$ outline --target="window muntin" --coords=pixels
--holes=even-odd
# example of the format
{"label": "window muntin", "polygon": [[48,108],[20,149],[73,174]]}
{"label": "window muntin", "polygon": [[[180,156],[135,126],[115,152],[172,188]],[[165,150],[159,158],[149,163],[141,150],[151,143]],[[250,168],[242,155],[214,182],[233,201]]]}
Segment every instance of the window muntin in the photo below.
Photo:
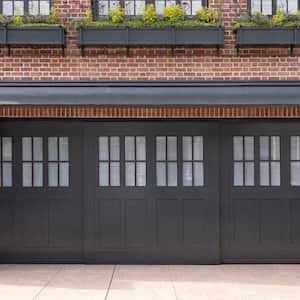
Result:
{"label": "window muntin", "polygon": [[68,137],[48,137],[48,187],[69,187],[69,141]]}
{"label": "window muntin", "polygon": [[42,187],[43,185],[43,137],[22,137],[22,183],[23,187]]}
{"label": "window muntin", "polygon": [[295,14],[297,12],[298,8],[298,0],[251,0],[250,3],[250,13],[253,15],[260,12],[266,15],[270,15],[275,14],[277,10],[281,10],[285,13],[291,14]]}
{"label": "window muntin", "polygon": [[259,139],[260,167],[260,186],[280,186],[280,136],[260,136]]}
{"label": "window muntin", "polygon": [[50,13],[50,0],[0,0],[0,9],[1,9],[0,13],[6,16],[23,15],[49,15]]}
{"label": "window muntin", "polygon": [[204,182],[203,151],[203,136],[182,136],[182,147],[183,161],[182,170],[183,182],[183,186],[203,186]]}
{"label": "window muntin", "polygon": [[300,186],[300,136],[291,136],[290,139],[290,182],[291,186]]}
{"label": "window muntin", "polygon": [[254,136],[234,136],[233,139],[233,173],[234,171],[233,178],[234,186],[254,186]]}
{"label": "window muntin", "polygon": [[12,137],[0,137],[0,187],[12,187],[13,183],[12,176],[12,167],[13,163],[12,148]]}

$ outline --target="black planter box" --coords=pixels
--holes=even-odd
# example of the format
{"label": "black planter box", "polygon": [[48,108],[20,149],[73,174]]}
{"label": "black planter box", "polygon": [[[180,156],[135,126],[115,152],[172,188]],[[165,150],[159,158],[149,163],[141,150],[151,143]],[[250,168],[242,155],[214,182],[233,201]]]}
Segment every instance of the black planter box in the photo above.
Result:
{"label": "black planter box", "polygon": [[294,46],[300,45],[300,29],[296,28],[253,28],[239,28],[236,33],[236,46],[238,51],[240,47],[255,46],[260,46],[264,47],[273,46],[287,46],[291,47],[291,52]]}
{"label": "black planter box", "polygon": [[122,46],[126,47],[135,46],[168,46],[172,47],[179,46],[212,46],[219,47],[224,45],[224,30],[220,27],[213,27],[209,28],[200,28],[186,29],[166,28],[162,29],[144,28],[134,29],[136,28],[81,28],[78,30],[77,45],[83,49],[87,46]]}
{"label": "black planter box", "polygon": [[1,46],[5,46],[6,44],[6,28],[4,27],[0,27],[0,44]]}

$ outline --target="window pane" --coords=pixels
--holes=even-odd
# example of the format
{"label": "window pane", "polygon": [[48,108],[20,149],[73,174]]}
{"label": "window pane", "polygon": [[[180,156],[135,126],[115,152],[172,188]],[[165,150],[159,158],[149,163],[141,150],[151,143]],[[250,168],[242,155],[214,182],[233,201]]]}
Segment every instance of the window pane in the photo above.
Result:
{"label": "window pane", "polygon": [[262,12],[266,15],[272,15],[272,0],[261,0],[262,2]]}
{"label": "window pane", "polygon": [[107,160],[109,159],[108,150],[108,137],[107,137],[101,136],[103,137],[99,137],[99,160]]}
{"label": "window pane", "polygon": [[183,186],[192,186],[193,184],[193,167],[191,162],[186,162],[184,163],[183,164]]}
{"label": "window pane", "polygon": [[271,162],[271,185],[274,186],[280,186],[280,163],[278,162]]}
{"label": "window pane", "polygon": [[190,136],[185,136],[183,137],[182,138],[182,142],[183,160],[192,160],[193,158],[193,154],[192,156],[193,150],[192,137]]}
{"label": "window pane", "polygon": [[291,185],[294,186],[299,186],[300,184],[300,162],[291,162]]}
{"label": "window pane", "polygon": [[113,186],[120,186],[120,163],[116,162],[112,162],[110,165],[110,185]]}
{"label": "window pane", "polygon": [[49,137],[48,140],[48,160],[51,161],[57,161],[58,159],[58,155],[57,138],[55,137]]}
{"label": "window pane", "polygon": [[137,137],[136,138],[136,146],[137,150],[136,156],[136,160],[146,160],[146,140],[144,136],[139,136]]}
{"label": "window pane", "polygon": [[234,150],[234,160],[243,160],[243,137],[241,136],[235,136],[233,139],[234,147],[233,152]]}
{"label": "window pane", "polygon": [[157,185],[160,186],[166,186],[166,163],[161,162],[157,162],[159,163],[156,163],[156,177]]}
{"label": "window pane", "polygon": [[243,179],[243,163],[241,162],[235,162],[234,165],[234,186],[242,186],[244,184]]}
{"label": "window pane", "polygon": [[254,186],[254,163],[252,162],[246,162],[245,165],[245,185],[248,186]]}
{"label": "window pane", "polygon": [[68,141],[68,137],[60,137],[59,140],[59,155],[60,161],[67,161],[69,160],[69,156]]}
{"label": "window pane", "polygon": [[119,160],[120,158],[120,148],[119,137],[111,137],[110,140],[110,160]]}
{"label": "window pane", "polygon": [[156,137],[156,154],[157,160],[166,160],[166,137]]}
{"label": "window pane", "polygon": [[125,14],[128,15],[135,15],[135,12],[134,1],[130,0],[129,0],[125,1],[124,7],[125,9]]}
{"label": "window pane", "polygon": [[245,160],[254,160],[254,137],[252,136],[246,136],[244,137],[245,149]]}
{"label": "window pane", "polygon": [[69,186],[69,163],[63,162],[65,163],[60,163],[59,166],[60,183],[59,185],[63,187],[65,187]]}
{"label": "window pane", "polygon": [[26,187],[31,187],[32,185],[32,163],[23,163],[23,186]]}
{"label": "window pane", "polygon": [[260,159],[263,160],[268,160],[269,158],[269,137],[267,136],[261,136],[260,139]]}
{"label": "window pane", "polygon": [[22,157],[23,161],[31,161],[32,159],[32,139],[29,137],[23,137],[22,140]]}
{"label": "window pane", "polygon": [[146,186],[146,163],[142,162],[138,162],[136,166],[136,176],[137,186]]}
{"label": "window pane", "polygon": [[24,15],[24,1],[14,1],[14,15]]}
{"label": "window pane", "polygon": [[145,1],[136,1],[136,9],[135,14],[138,15],[142,15],[144,10],[145,10]]}
{"label": "window pane", "polygon": [[102,15],[108,15],[109,8],[108,7],[108,1],[99,1],[99,13],[100,17]]}
{"label": "window pane", "polygon": [[49,163],[48,166],[48,184],[50,187],[54,187],[58,186],[58,163]]}
{"label": "window pane", "polygon": [[38,1],[29,1],[28,6],[29,14],[32,15],[38,15],[39,13],[39,5]]}
{"label": "window pane", "polygon": [[48,1],[40,1],[40,10],[39,14],[42,15],[49,15],[50,13],[50,2]]}
{"label": "window pane", "polygon": [[268,186],[270,185],[269,172],[269,162],[260,162],[260,185],[263,186]]}
{"label": "window pane", "polygon": [[[2,164],[3,180],[3,186],[6,187],[11,187],[12,185],[12,163],[4,163]],[[0,181],[1,183],[1,179],[0,177]]]}
{"label": "window pane", "polygon": [[2,160],[5,161],[11,161],[12,159],[12,138],[8,137],[3,137],[2,140]]}
{"label": "window pane", "polygon": [[165,0],[167,1],[161,0],[163,1],[159,0],[155,0],[155,5],[156,11],[158,14],[162,14],[163,12],[164,7],[166,6],[175,5],[176,3],[176,1],[170,0]]}
{"label": "window pane", "polygon": [[202,2],[200,1],[192,1],[192,9],[191,13],[192,15],[196,15],[197,11],[202,7]]}
{"label": "window pane", "polygon": [[203,160],[203,137],[201,136],[194,136],[194,146],[193,144],[194,150],[194,160]]}
{"label": "window pane", "polygon": [[33,171],[34,179],[33,177],[34,183],[32,184],[36,187],[39,187],[43,186],[43,164],[41,163],[34,163],[33,166]]}
{"label": "window pane", "polygon": [[36,161],[42,161],[43,159],[43,142],[41,137],[34,137],[33,140],[33,159]]}
{"label": "window pane", "polygon": [[291,139],[291,160],[300,160],[300,136],[292,136]]}
{"label": "window pane", "polygon": [[100,162],[99,165],[99,186],[108,186],[109,184],[109,164],[106,162]]}
{"label": "window pane", "polygon": [[173,162],[172,163],[168,163],[168,186],[177,186],[177,163]]}
{"label": "window pane", "polygon": [[135,186],[135,163],[132,162],[128,163],[128,161],[125,165],[125,182],[126,186]]}
{"label": "window pane", "polygon": [[274,160],[280,160],[280,137],[278,136],[271,136],[271,159]]}
{"label": "window pane", "polygon": [[135,160],[135,138],[132,136],[126,136],[125,139],[125,159],[128,160]]}
{"label": "window pane", "polygon": [[3,1],[3,15],[8,16],[12,16],[13,14],[13,8],[12,1]]}
{"label": "window pane", "polygon": [[177,160],[177,137],[167,137],[167,159],[170,160]]}
{"label": "window pane", "polygon": [[203,186],[204,184],[204,176],[203,163],[201,162],[194,162],[194,186]]}

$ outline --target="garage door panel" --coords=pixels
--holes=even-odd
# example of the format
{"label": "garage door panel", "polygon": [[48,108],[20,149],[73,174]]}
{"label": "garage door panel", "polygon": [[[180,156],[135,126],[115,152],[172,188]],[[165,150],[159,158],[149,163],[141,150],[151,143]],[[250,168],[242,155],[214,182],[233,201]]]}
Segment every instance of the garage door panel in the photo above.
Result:
{"label": "garage door panel", "polygon": [[7,248],[13,241],[13,236],[14,224],[13,219],[14,199],[10,198],[11,199],[3,199],[3,197],[0,201],[0,247],[3,248]]}
{"label": "garage door panel", "polygon": [[298,199],[294,199],[290,200],[291,204],[291,211],[290,209],[291,216],[290,220],[291,230],[291,242],[293,243],[300,244],[300,198]]}

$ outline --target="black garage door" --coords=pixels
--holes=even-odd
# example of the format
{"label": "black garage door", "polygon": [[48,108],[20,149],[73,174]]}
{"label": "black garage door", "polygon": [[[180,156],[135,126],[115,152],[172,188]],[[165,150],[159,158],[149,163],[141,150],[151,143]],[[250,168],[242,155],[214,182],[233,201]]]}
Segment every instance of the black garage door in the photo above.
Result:
{"label": "black garage door", "polygon": [[2,262],[63,261],[122,263],[209,263],[232,262],[296,262],[300,257],[300,126],[295,122],[210,121],[154,122],[139,121],[135,122],[37,121],[2,121],[0,129],[0,258]]}

